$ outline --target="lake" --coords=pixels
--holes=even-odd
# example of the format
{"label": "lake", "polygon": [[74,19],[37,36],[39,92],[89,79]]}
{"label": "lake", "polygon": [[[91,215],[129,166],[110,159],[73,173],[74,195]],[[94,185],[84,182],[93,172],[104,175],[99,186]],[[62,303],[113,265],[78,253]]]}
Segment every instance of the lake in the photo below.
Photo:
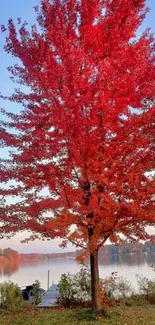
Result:
{"label": "lake", "polygon": [[[8,265],[0,265],[0,282],[8,281],[10,280],[15,283],[17,283],[20,287],[28,285],[33,283],[36,279],[40,281],[42,288],[47,289],[47,279],[48,269],[50,272],[50,286],[53,282],[57,284],[61,276],[61,274],[69,272],[69,273],[74,274],[80,270],[81,265],[72,258],[66,258],[64,259],[58,259],[44,260],[36,262],[18,265],[17,267],[13,267]],[[150,279],[155,278],[155,272],[151,267],[152,264],[155,264],[155,253],[151,254],[136,254],[125,254],[124,256],[112,255],[108,259],[108,261],[100,259],[99,266],[100,277],[104,278],[108,276],[113,272],[118,272],[118,276],[122,276],[131,282],[133,288],[137,289],[136,279],[135,275],[140,274]]]}

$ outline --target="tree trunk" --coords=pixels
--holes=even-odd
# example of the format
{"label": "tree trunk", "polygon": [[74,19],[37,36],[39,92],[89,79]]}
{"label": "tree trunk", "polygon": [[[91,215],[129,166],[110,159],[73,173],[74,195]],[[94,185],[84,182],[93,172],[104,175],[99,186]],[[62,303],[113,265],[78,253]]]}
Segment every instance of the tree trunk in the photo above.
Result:
{"label": "tree trunk", "polygon": [[98,250],[93,251],[95,252],[90,253],[90,260],[91,278],[91,285],[92,303],[92,307],[93,311],[97,311],[98,312],[102,310],[101,297],[100,290],[99,279],[99,275],[98,258]]}

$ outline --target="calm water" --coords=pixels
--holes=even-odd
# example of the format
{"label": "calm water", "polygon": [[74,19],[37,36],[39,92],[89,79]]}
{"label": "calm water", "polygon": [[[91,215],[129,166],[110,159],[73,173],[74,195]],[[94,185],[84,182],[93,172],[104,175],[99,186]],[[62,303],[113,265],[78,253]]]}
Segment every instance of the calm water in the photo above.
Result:
{"label": "calm water", "polygon": [[[12,282],[17,283],[20,287],[28,285],[33,283],[37,278],[40,282],[42,288],[47,289],[47,274],[50,269],[50,284],[58,282],[62,273],[69,273],[73,274],[79,271],[81,266],[75,260],[70,258],[66,259],[59,259],[47,260],[36,263],[31,263],[22,265],[14,266],[8,266],[0,265],[0,282],[11,280]],[[150,255],[146,254],[134,254],[132,255],[119,256],[115,255],[111,256],[107,261],[101,259],[99,265],[100,277],[103,278],[110,275],[113,272],[118,272],[118,275],[124,277],[129,280],[132,284],[133,288],[137,288],[135,274],[141,274],[141,275],[151,279],[155,278],[155,271],[152,270],[151,265],[155,263],[155,254]]]}

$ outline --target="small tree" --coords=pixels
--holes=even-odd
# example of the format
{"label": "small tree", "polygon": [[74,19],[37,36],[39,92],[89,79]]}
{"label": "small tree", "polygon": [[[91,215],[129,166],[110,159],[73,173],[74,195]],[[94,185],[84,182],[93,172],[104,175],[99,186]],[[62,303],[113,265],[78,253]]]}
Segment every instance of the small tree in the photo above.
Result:
{"label": "small tree", "polygon": [[11,310],[16,309],[22,305],[23,301],[22,293],[20,289],[17,285],[12,283],[13,282],[5,282],[0,284],[0,306],[4,308],[10,309]]}
{"label": "small tree", "polygon": [[37,279],[33,285],[32,294],[33,300],[34,298],[34,302],[37,306],[42,300],[42,297],[41,296],[42,290],[40,284],[40,283]]}
{"label": "small tree", "polygon": [[[134,34],[146,15],[145,0],[42,0],[40,9],[35,7],[39,29],[34,24],[29,32],[25,23],[18,22],[20,26],[18,31],[11,18],[8,23],[8,34],[5,47],[6,52],[19,59],[15,67],[9,67],[13,80],[21,85],[8,100],[22,104],[23,110],[18,114],[1,112],[11,120],[1,122],[1,145],[11,147],[9,159],[2,159],[0,177],[7,186],[1,188],[0,193],[6,202],[0,211],[0,218],[3,224],[1,231],[2,236],[11,235],[20,230],[29,229],[32,233],[31,239],[40,238],[52,239],[58,237],[63,238],[63,247],[69,241],[75,245],[84,248],[90,255],[92,290],[92,308],[99,311],[102,307],[99,291],[98,250],[109,238],[114,244],[123,239],[130,241],[150,238],[145,229],[146,225],[155,225],[154,179],[146,174],[155,169],[155,114],[154,99],[155,93],[153,36],[147,30],[137,41]],[[9,195],[19,198],[18,202],[10,204],[6,201]],[[9,187],[9,180],[13,181],[13,186]],[[2,25],[2,31],[7,29]],[[46,194],[42,191],[46,188]]]}

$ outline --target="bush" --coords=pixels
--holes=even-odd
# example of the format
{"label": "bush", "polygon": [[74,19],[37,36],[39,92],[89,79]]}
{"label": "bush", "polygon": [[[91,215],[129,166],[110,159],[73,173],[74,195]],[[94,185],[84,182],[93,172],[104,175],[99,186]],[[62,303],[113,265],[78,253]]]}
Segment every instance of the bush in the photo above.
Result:
{"label": "bush", "polygon": [[129,297],[125,297],[127,298],[121,300],[120,303],[127,306],[142,306],[144,305],[145,307],[146,303],[146,300],[144,295],[140,294],[133,294]]}
{"label": "bush", "polygon": [[34,305],[38,305],[40,302],[41,304],[42,298],[41,296],[42,290],[40,286],[40,282],[37,280],[36,280],[33,285],[32,295],[34,303],[36,304]]}
{"label": "bush", "polygon": [[[73,276],[69,273],[60,275],[62,276],[58,284],[59,292],[60,295],[58,301],[59,304],[65,307],[72,307],[79,306],[86,307],[91,305],[91,278],[90,271],[88,266],[82,266],[81,270]],[[117,272],[113,272],[110,277],[108,277],[104,280],[100,279],[101,298],[102,300],[103,306],[115,304],[115,300],[118,299],[124,298],[131,295],[133,291],[130,283],[126,279],[117,276]]]}
{"label": "bush", "polygon": [[145,295],[149,295],[150,294],[155,293],[155,279],[153,280],[151,280],[147,279],[149,278],[143,277],[140,275],[136,275],[138,285],[139,289],[139,292]]}
{"label": "bush", "polygon": [[[139,293],[135,294],[131,284],[126,278],[120,277],[118,276],[117,272],[113,272],[110,276],[103,280],[100,278],[101,297],[103,306],[110,306],[119,304],[130,305],[142,305],[147,302],[155,305],[155,280],[150,280],[146,278],[137,275],[137,280],[139,288]],[[58,303],[65,307],[74,307],[78,306],[83,307],[87,307],[91,305],[91,278],[90,271],[88,266],[82,266],[80,271],[74,275],[72,275],[69,273],[60,275],[62,276],[58,284],[59,291],[59,295]]]}
{"label": "bush", "polygon": [[102,280],[102,287],[104,288],[105,294],[108,298],[112,300],[117,299],[124,298],[130,296],[133,292],[133,290],[130,282],[128,282],[126,278],[120,277],[118,277],[117,272],[113,272],[110,277],[108,277],[104,280]]}
{"label": "bush", "polygon": [[1,284],[0,285],[0,301],[1,307],[6,308],[10,310],[13,310],[19,307],[23,304],[23,300],[22,293],[19,287],[15,284],[9,281],[10,282],[5,282]]}
{"label": "bush", "polygon": [[139,292],[143,295],[144,295],[146,301],[152,304],[155,304],[155,278],[154,280],[150,280],[145,277],[143,277],[140,275],[136,275],[137,279],[138,286],[139,288]]}
{"label": "bush", "polygon": [[60,280],[58,284],[59,294],[58,302],[59,304],[64,306],[65,307],[71,307],[69,306],[73,305],[74,299],[73,286],[73,282],[72,275],[68,273],[66,274],[62,274]]}
{"label": "bush", "polygon": [[79,298],[83,301],[85,301],[90,300],[91,294],[91,278],[90,271],[88,267],[88,266],[83,265],[79,272],[74,275],[73,278],[73,283],[74,291],[78,298]]}
{"label": "bush", "polygon": [[90,305],[91,291],[91,281],[89,268],[87,266],[83,266],[79,272],[74,275],[69,274],[71,273],[63,274],[62,273],[61,278],[58,284],[59,292],[59,296],[60,294],[58,301],[59,304],[65,306],[65,307],[86,306]]}

